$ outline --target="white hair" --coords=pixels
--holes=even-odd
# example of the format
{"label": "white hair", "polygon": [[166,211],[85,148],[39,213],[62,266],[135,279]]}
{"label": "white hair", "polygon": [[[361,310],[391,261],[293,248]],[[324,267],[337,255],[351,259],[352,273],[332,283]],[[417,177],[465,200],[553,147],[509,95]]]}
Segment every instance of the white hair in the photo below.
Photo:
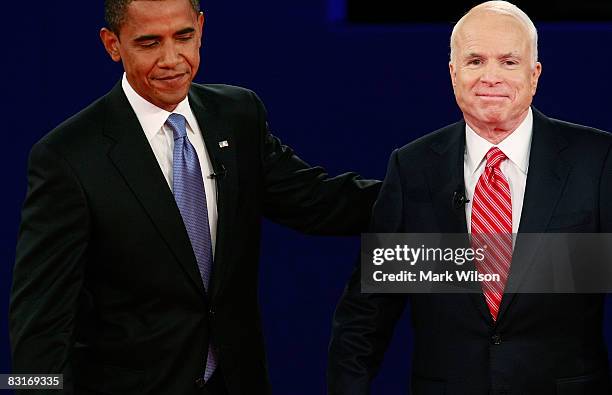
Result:
{"label": "white hair", "polygon": [[455,25],[452,31],[450,42],[450,62],[454,63],[456,36],[458,31],[468,17],[475,12],[480,11],[487,11],[503,15],[511,16],[520,22],[526,29],[529,35],[531,44],[532,64],[532,69],[538,60],[538,34],[535,25],[525,12],[510,2],[498,0],[484,2],[478,5],[469,10]]}

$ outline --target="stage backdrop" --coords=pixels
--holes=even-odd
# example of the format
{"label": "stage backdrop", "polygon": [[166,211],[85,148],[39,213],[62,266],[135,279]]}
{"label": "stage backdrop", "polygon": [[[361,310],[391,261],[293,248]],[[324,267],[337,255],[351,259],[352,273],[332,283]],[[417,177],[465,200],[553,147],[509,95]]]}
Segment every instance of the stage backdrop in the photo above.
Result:
{"label": "stage backdrop", "polygon": [[[361,26],[344,23],[342,2],[321,0],[264,1],[206,1],[203,6],[206,16],[202,65],[196,81],[242,85],[255,90],[267,105],[272,130],[310,163],[323,165],[333,174],[353,169],[370,178],[383,178],[391,150],[459,118],[448,77],[448,42],[451,24],[421,24],[382,26]],[[20,2],[7,11],[1,27],[5,43],[3,60],[4,146],[2,161],[5,177],[2,190],[2,264],[0,268],[0,373],[10,371],[7,319],[8,298],[20,208],[26,189],[26,157],[31,145],[54,126],[109,90],[121,77],[121,68],[107,57],[97,35],[103,24],[102,1],[48,2]],[[271,376],[276,395],[324,394],[326,355],[333,309],[357,257],[358,240],[307,237],[266,222],[262,249],[260,293]],[[535,105],[547,115],[612,131],[612,78],[610,70],[612,62],[612,23],[545,23],[540,23],[540,59],[544,66]],[[376,384],[374,394],[406,394],[409,379],[410,327],[405,313]],[[612,333],[609,317],[605,331]]]}

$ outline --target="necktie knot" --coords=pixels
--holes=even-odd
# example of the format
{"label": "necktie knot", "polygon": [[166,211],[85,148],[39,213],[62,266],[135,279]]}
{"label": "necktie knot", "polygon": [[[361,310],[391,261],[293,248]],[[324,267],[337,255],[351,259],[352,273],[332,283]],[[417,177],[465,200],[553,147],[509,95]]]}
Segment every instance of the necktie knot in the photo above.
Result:
{"label": "necktie knot", "polygon": [[176,113],[172,113],[168,118],[165,124],[173,131],[174,139],[175,140],[182,138],[186,136],[186,120],[184,116]]}
{"label": "necktie knot", "polygon": [[497,147],[493,147],[487,152],[486,157],[487,161],[486,162],[486,167],[493,168],[499,168],[500,164],[508,157]]}

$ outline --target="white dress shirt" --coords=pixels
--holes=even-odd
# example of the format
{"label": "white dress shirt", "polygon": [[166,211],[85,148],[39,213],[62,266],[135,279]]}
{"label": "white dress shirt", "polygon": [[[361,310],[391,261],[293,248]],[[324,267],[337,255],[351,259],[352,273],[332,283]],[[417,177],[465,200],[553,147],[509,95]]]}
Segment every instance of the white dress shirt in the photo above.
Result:
{"label": "white dress shirt", "polygon": [[[172,191],[173,179],[173,155],[174,143],[173,132],[165,124],[171,113],[154,105],[143,98],[131,87],[124,72],[122,83],[122,88],[128,100],[138,119],[170,189]],[[215,180],[210,177],[213,172],[213,168],[203,140],[202,133],[186,97],[172,113],[182,114],[186,119],[187,137],[194,147],[199,159],[205,189],[212,246],[214,257],[217,223],[217,189]]]}
{"label": "white dress shirt", "polygon": [[466,197],[469,201],[465,206],[468,231],[471,234],[471,214],[473,197],[476,185],[486,166],[486,154],[492,146],[497,146],[508,158],[501,163],[500,169],[508,181],[511,194],[512,216],[512,231],[515,235],[518,231],[522,210],[528,169],[533,127],[533,115],[530,107],[527,116],[517,129],[497,145],[491,143],[480,136],[466,123],[466,146],[464,158],[464,177]]}

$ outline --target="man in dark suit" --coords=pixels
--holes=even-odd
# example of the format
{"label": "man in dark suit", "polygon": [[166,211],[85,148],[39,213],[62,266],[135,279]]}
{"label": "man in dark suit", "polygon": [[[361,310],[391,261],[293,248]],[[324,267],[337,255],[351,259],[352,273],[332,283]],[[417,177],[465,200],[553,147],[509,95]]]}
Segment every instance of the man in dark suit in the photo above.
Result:
{"label": "man in dark suit", "polygon": [[482,292],[469,294],[389,294],[360,292],[360,269],[355,271],[336,310],[329,353],[328,381],[330,394],[368,394],[391,338],[395,324],[406,304],[410,304],[415,346],[412,361],[411,392],[415,394],[457,394],[474,395],[497,394],[610,394],[607,351],[602,331],[604,296],[599,294],[546,294],[504,293],[504,289],[519,289],[529,267],[515,257],[529,253],[521,242],[521,234],[552,232],[611,232],[612,226],[612,136],[590,128],[552,119],[530,107],[542,67],[537,61],[537,34],[532,22],[521,10],[507,2],[493,1],[476,6],[457,23],[451,37],[450,73],[456,99],[465,119],[425,136],[393,152],[381,193],[374,207],[370,231],[384,233],[469,233],[474,241],[477,235],[519,233],[513,255],[512,242],[485,258],[499,265],[501,289],[482,285]]}
{"label": "man in dark suit", "polygon": [[231,86],[192,84],[198,68],[203,19],[196,0],[133,1],[108,0],[104,3],[108,26],[99,33],[110,58],[123,63],[125,76],[109,93],[53,130],[33,147],[29,160],[28,187],[17,247],[10,312],[11,341],[15,373],[51,373],[64,375],[64,393],[146,394],[265,394],[270,392],[258,303],[258,260],[261,216],[310,234],[357,234],[367,227],[370,208],[378,192],[379,183],[361,180],[353,173],[330,178],[321,168],[308,166],[268,131],[264,106],[252,91]]}

